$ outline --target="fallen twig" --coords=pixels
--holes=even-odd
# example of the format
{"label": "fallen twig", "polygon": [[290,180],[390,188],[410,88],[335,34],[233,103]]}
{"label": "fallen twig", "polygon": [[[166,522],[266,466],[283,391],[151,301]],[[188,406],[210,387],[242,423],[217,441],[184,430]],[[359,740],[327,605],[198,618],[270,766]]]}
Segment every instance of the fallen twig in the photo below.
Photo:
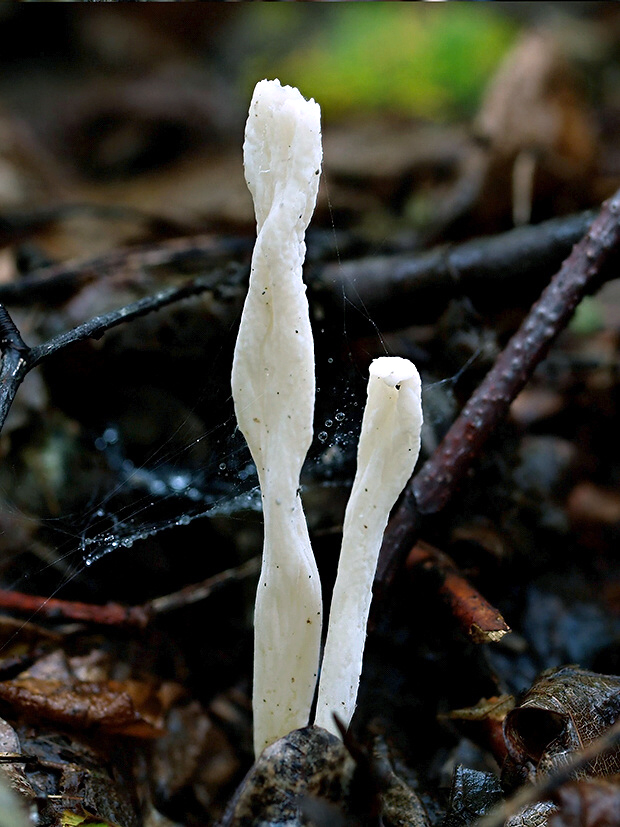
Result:
{"label": "fallen twig", "polygon": [[[307,267],[306,277],[311,297],[335,308],[340,319],[343,296],[364,308],[363,320],[369,313],[380,329],[387,330],[414,323],[427,323],[435,319],[454,295],[483,296],[486,302],[494,297],[496,307],[512,300],[517,289],[521,301],[527,299],[527,289],[534,294],[568,254],[571,248],[585,233],[595,215],[589,211],[450,246],[444,245],[422,253],[404,252],[340,261],[352,239],[340,236],[338,240],[338,261],[318,261]],[[29,305],[34,302],[60,302],[87,283],[96,279],[147,272],[159,267],[181,268],[190,263],[197,268],[214,267],[231,260],[246,261],[252,248],[253,240],[242,237],[217,238],[210,235],[199,235],[117,250],[89,260],[77,260],[41,268],[16,281],[0,285],[0,302]],[[330,245],[315,252],[317,258],[336,257],[336,251]],[[310,256],[316,243],[311,234],[308,241]]]}
{"label": "fallen twig", "polygon": [[78,602],[27,594],[10,590],[0,590],[0,608],[28,615],[41,615],[49,618],[93,623],[98,625],[127,626],[145,628],[151,619],[147,611],[141,606],[129,607],[116,603],[110,603],[103,605]]}
{"label": "fallen twig", "polygon": [[466,295],[488,307],[501,308],[509,302],[531,302],[569,253],[573,245],[582,238],[596,215],[593,211],[548,220],[540,224],[518,228],[493,236],[474,239],[457,245],[443,245],[422,253],[373,256],[311,268],[308,278],[311,292],[321,286],[332,294],[331,301],[341,306],[343,293],[352,303],[364,308],[363,321],[370,314],[374,322],[382,331],[415,324],[427,324],[435,320],[454,296]]}
{"label": "fallen twig", "polygon": [[490,604],[458,570],[455,564],[447,554],[422,541],[418,541],[408,555],[406,564],[408,569],[421,567],[438,575],[441,579],[438,591],[443,600],[448,604],[453,616],[463,631],[476,643],[486,643],[499,641],[510,629],[499,612]]}
{"label": "fallen twig", "polygon": [[408,484],[400,504],[386,530],[375,581],[376,592],[384,590],[416,540],[419,529],[420,516],[439,512],[454,494],[480,454],[483,445],[506,414],[511,403],[526,383],[554,340],[567,324],[580,300],[600,284],[605,269],[620,252],[620,191],[605,203],[589,230],[574,248],[508,343],[483,381],[473,394],[435,452]]}
{"label": "fallen twig", "polygon": [[236,567],[225,570],[173,593],[155,598],[141,605],[127,606],[117,603],[95,604],[31,595],[11,590],[0,590],[0,609],[11,610],[22,614],[39,615],[54,619],[77,621],[99,625],[145,629],[157,615],[182,608],[205,599],[227,583],[238,581],[258,573],[260,569],[260,556],[256,556]]}
{"label": "fallen twig", "polygon": [[[214,272],[185,282],[178,287],[166,288],[151,296],[145,297],[124,307],[106,314],[94,317],[88,321],[37,346],[29,347],[24,343],[6,308],[0,305],[0,350],[3,354],[0,369],[0,431],[4,423],[16,393],[27,373],[45,359],[72,344],[88,339],[98,339],[112,328],[184,299],[216,288],[221,279],[220,272]],[[239,278],[242,270],[238,267],[233,277]]]}
{"label": "fallen twig", "polygon": [[240,566],[228,569],[210,577],[199,583],[189,585],[174,593],[156,598],[143,605],[153,615],[160,614],[179,609],[205,599],[226,583],[239,580],[260,573],[261,559],[259,555],[250,559]]}

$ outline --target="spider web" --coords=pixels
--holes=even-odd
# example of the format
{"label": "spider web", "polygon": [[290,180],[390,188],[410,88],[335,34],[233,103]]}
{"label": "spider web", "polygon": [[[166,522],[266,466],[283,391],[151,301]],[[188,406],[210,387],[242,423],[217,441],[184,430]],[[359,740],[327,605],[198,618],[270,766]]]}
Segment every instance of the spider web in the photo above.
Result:
{"label": "spider web", "polygon": [[[225,532],[250,530],[255,553],[259,552],[261,500],[255,466],[233,415],[229,381],[233,331],[212,358],[219,367],[220,383],[214,388],[213,382],[196,383],[186,414],[178,419],[172,433],[150,443],[137,461],[124,423],[112,420],[99,430],[87,429],[84,447],[104,464],[107,482],[81,502],[52,516],[29,511],[12,493],[11,484],[5,486],[3,507],[35,526],[33,543],[24,546],[19,557],[4,561],[0,574],[5,588],[35,591],[50,596],[64,596],[71,583],[80,595],[85,585],[97,601],[101,585],[108,599],[127,562],[138,549],[143,565],[149,566],[150,544],[163,539],[167,555],[173,554],[177,543],[197,544],[197,535],[209,523],[229,524]],[[329,500],[340,491],[342,510],[355,469],[355,455],[365,397],[366,377],[359,368],[359,335],[351,342],[347,326],[353,316],[367,326],[365,345],[372,355],[398,355],[377,326],[352,284],[344,295],[340,336],[314,322],[317,380],[314,438],[302,475],[302,497],[312,502]],[[475,356],[454,375],[434,385],[427,382],[424,392],[427,423],[434,427],[445,417],[445,402],[451,400],[451,388]],[[222,416],[197,435],[188,423],[206,404]],[[111,557],[115,560],[104,583],[98,582],[102,562]],[[192,457],[199,447],[206,459],[199,466]],[[198,566],[196,573],[188,572],[188,577],[199,579],[204,567]],[[195,548],[194,557],[200,557],[200,548]],[[319,529],[326,527],[315,519]]]}

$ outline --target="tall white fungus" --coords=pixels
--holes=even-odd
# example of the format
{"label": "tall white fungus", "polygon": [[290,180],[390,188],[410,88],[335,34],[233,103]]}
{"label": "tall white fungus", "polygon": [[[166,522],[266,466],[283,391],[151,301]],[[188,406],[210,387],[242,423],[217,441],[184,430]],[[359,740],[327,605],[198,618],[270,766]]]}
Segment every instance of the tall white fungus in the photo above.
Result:
{"label": "tall white fungus", "polygon": [[337,576],[332,598],[326,645],[322,664],[315,724],[338,734],[331,715],[335,711],[347,727],[354,712],[360,678],[372,588],[380,547],[391,509],[412,473],[419,453],[422,418],[420,378],[414,365],[408,360],[396,357],[382,357],[373,361],[370,368],[367,397],[358,449],[357,470],[345,514],[342,544]]}
{"label": "tall white fungus", "polygon": [[300,471],[312,438],[315,386],[313,341],[302,269],[305,253],[304,235],[315,206],[322,159],[320,108],[313,100],[306,101],[297,89],[267,79],[256,84],[245,130],[244,159],[246,180],[254,201],[257,224],[257,239],[253,254],[250,281],[234,355],[232,375],[233,397],[238,424],[248,443],[257,468],[262,495],[264,519],[264,551],[255,610],[255,644],[253,696],[255,753],[259,754],[265,746],[294,729],[307,725],[317,677],[322,613],[320,583],[299,494]]}

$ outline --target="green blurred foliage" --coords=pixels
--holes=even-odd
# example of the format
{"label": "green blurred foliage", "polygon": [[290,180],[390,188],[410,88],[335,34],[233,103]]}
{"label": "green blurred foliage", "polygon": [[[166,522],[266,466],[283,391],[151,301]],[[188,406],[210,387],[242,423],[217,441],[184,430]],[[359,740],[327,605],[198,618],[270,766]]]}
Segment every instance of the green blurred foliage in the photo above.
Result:
{"label": "green blurred foliage", "polygon": [[569,326],[572,331],[578,335],[589,336],[605,328],[605,321],[599,301],[594,297],[586,296],[578,305]]}
{"label": "green blurred foliage", "polygon": [[[518,32],[517,23],[486,4],[424,4],[384,3],[305,4],[303,12],[298,4],[262,5],[248,24],[262,32],[265,51],[260,49],[248,58],[243,74],[249,90],[262,77],[279,77],[282,82],[298,86],[305,96],[317,98],[326,117],[331,118],[363,111],[377,111],[446,121],[469,116],[475,111],[485,86]],[[273,59],[275,41],[280,56]]]}

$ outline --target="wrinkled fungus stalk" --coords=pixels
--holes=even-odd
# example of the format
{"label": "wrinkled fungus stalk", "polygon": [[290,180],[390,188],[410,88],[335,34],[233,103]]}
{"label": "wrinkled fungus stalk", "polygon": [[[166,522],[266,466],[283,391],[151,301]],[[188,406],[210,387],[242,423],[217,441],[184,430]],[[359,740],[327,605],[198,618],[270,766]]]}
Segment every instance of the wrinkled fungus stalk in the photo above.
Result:
{"label": "wrinkled fungus stalk", "polygon": [[395,357],[383,357],[373,361],[370,368],[367,397],[358,449],[357,470],[345,514],[342,544],[337,576],[332,598],[327,637],[322,665],[315,723],[338,735],[333,719],[334,711],[347,727],[354,712],[360,678],[373,579],[383,535],[392,507],[411,475],[419,453],[422,419],[420,378],[414,365],[408,360]]}
{"label": "wrinkled fungus stalk", "polygon": [[255,609],[255,644],[253,696],[255,753],[292,730],[307,725],[317,677],[322,614],[320,582],[299,494],[300,471],[312,438],[315,386],[313,341],[302,271],[305,249],[305,233],[316,203],[322,157],[319,105],[305,100],[297,89],[266,80],[257,83],[251,103],[245,132],[244,159],[246,180],[254,201],[257,226],[257,239],[253,254],[249,286],[234,354],[232,377],[233,398],[239,427],[245,436],[257,468],[262,497],[264,520],[264,551]]}

